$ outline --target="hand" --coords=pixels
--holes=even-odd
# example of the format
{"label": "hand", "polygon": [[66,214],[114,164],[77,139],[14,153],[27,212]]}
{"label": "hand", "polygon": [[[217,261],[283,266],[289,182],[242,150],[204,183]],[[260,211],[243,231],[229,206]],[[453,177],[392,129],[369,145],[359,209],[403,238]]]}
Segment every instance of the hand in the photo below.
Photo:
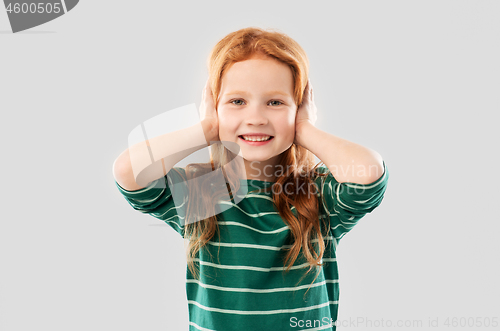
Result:
{"label": "hand", "polygon": [[297,139],[300,132],[302,126],[307,123],[315,125],[317,118],[317,110],[316,106],[314,102],[314,97],[312,87],[309,79],[304,92],[304,93],[301,105],[299,106],[296,114],[295,123],[295,135],[294,144],[300,145]]}
{"label": "hand", "polygon": [[207,142],[220,140],[219,135],[219,131],[218,116],[213,99],[212,95],[212,91],[209,82],[208,78],[202,93],[202,98],[199,110],[200,110],[200,119],[205,132],[204,131],[207,141]]}

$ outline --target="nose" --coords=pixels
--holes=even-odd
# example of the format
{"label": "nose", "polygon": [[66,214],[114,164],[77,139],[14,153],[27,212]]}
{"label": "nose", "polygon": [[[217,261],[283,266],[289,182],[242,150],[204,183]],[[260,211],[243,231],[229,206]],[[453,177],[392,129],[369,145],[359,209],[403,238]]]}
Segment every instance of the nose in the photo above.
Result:
{"label": "nose", "polygon": [[246,109],[245,120],[246,124],[253,125],[264,125],[268,123],[268,117],[267,119],[266,109],[263,108],[265,107],[255,106],[251,106]]}

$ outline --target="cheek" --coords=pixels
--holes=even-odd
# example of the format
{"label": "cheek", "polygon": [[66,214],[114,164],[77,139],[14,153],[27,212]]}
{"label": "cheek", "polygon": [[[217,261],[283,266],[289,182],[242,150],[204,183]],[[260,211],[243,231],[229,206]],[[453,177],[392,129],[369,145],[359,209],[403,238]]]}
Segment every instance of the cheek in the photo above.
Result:
{"label": "cheek", "polygon": [[230,116],[227,112],[221,111],[218,112],[219,132],[220,136],[225,136],[234,134],[237,127],[237,120],[233,117],[235,116]]}
{"label": "cheek", "polygon": [[227,122],[228,118],[227,113],[220,109],[217,112],[217,114],[219,125],[224,124]]}
{"label": "cheek", "polygon": [[295,124],[296,114],[294,113],[290,115],[287,122],[287,130],[289,134],[290,137],[294,138],[295,134]]}
{"label": "cheek", "polygon": [[287,117],[286,118],[282,120],[282,123],[285,124],[283,125],[289,129],[287,130],[291,130],[295,128],[295,124],[296,114],[294,113],[289,113]]}
{"label": "cheek", "polygon": [[288,118],[280,118],[282,119],[278,122],[280,126],[275,126],[280,129],[279,130],[280,136],[287,140],[293,139],[295,135],[295,118],[290,118],[286,117]]}

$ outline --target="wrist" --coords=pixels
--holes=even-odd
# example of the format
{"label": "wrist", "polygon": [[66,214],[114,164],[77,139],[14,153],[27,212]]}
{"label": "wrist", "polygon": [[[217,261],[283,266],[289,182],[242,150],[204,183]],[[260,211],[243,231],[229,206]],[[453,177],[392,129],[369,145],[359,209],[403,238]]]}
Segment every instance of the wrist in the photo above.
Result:
{"label": "wrist", "polygon": [[302,121],[304,122],[296,123],[295,139],[295,143],[301,146],[305,147],[304,137],[308,135],[307,131],[311,129],[312,126],[314,129],[314,125],[311,122],[307,121]]}
{"label": "wrist", "polygon": [[210,146],[212,142],[217,140],[218,132],[215,132],[216,130],[213,125],[209,122],[205,120],[202,120],[201,123],[205,135],[206,141],[208,146]]}

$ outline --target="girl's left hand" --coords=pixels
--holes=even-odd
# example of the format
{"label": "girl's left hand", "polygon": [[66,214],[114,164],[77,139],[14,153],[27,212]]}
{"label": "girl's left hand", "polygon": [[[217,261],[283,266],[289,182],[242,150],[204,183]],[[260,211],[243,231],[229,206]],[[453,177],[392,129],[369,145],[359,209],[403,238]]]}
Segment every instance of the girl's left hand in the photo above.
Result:
{"label": "girl's left hand", "polygon": [[316,106],[314,102],[314,97],[312,87],[309,79],[304,92],[302,103],[298,108],[295,120],[295,139],[294,143],[298,145],[297,138],[297,133],[301,131],[301,126],[306,123],[310,123],[314,126],[316,122],[317,118],[317,110]]}

